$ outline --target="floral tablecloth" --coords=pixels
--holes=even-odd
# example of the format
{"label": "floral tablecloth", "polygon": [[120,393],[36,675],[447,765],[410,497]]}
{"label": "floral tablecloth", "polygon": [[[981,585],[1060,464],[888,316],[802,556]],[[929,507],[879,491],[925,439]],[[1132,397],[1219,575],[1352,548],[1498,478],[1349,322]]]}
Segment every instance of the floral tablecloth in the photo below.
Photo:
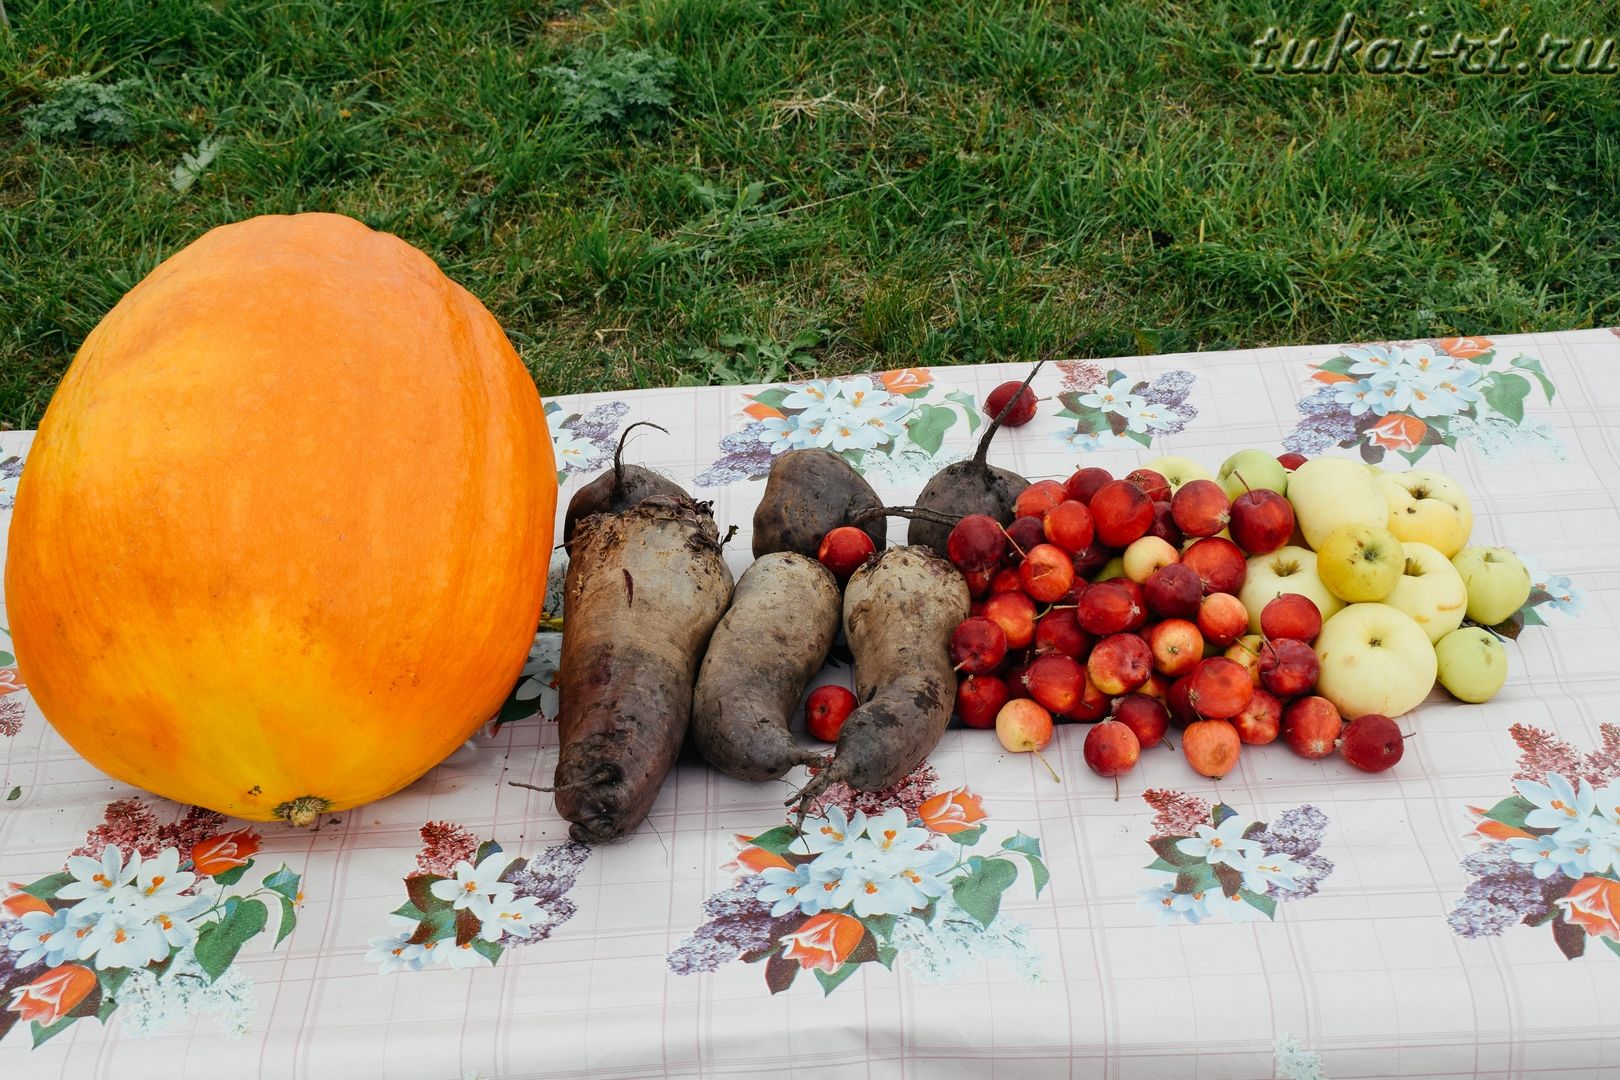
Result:
{"label": "floral tablecloth", "polygon": [[[982,731],[953,730],[916,774],[880,796],[833,790],[810,819],[811,842],[790,844],[781,805],[792,783],[744,785],[686,759],[669,778],[648,821],[627,843],[595,850],[572,842],[545,792],[556,757],[553,634],[540,634],[514,695],[480,735],[406,791],[303,830],[230,821],[118,785],[75,756],[42,719],[0,641],[0,1076],[799,1077],[1620,1076],[1620,508],[1620,336],[1600,329],[1556,335],[1294,348],[1053,363],[1038,378],[1040,416],[998,440],[992,460],[1031,476],[1065,477],[1082,460],[1121,472],[1160,454],[1188,455],[1212,468],[1243,446],[1438,468],[1461,479],[1476,501],[1475,538],[1521,551],[1537,586],[1511,627],[1509,683],[1487,706],[1433,698],[1403,722],[1415,735],[1392,773],[1358,775],[1336,758],[1305,762],[1280,745],[1251,749],[1219,785],[1194,776],[1177,751],[1153,750],[1115,792],[1082,764],[1079,728],[1062,728],[1050,756],[1063,782]],[[987,390],[1027,369],[1011,365],[903,370],[799,385],[654,390],[548,401],[564,497],[606,462],[625,424],[653,419],[669,432],[637,431],[629,454],[677,477],[741,533],[727,550],[737,571],[746,563],[751,514],[773,455],[799,445],[823,445],[847,456],[889,500],[907,503],[931,472],[970,451]],[[7,515],[32,435],[0,433],[0,515]],[[807,900],[810,861],[843,876]]]}

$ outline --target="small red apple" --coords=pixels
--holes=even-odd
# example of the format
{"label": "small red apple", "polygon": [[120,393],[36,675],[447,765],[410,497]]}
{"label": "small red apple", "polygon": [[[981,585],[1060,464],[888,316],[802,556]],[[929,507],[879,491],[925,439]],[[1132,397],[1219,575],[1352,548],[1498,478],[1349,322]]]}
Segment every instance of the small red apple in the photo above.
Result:
{"label": "small red apple", "polygon": [[1212,536],[1195,541],[1183,552],[1181,564],[1195,571],[1201,579],[1205,592],[1238,594],[1245,582],[1247,570],[1247,560],[1236,544],[1222,537]]}
{"label": "small red apple", "polygon": [[1162,618],[1196,618],[1204,591],[1203,581],[1196,570],[1181,563],[1173,563],[1159,568],[1149,575],[1143,586],[1146,605],[1149,610]]}
{"label": "small red apple", "polygon": [[1132,729],[1123,723],[1110,719],[1101,722],[1088,731],[1083,746],[1083,758],[1090,769],[1099,776],[1116,778],[1116,802],[1118,798],[1118,776],[1132,769],[1139,759],[1141,747],[1138,738]]}
{"label": "small red apple", "polygon": [[1256,745],[1265,744],[1275,741],[1279,734],[1283,709],[1282,705],[1275,696],[1262,689],[1256,689],[1244,709],[1230,720],[1243,743]]}
{"label": "small red apple", "polygon": [[1026,648],[1034,639],[1036,608],[1030,597],[1020,592],[994,592],[985,602],[984,617],[999,624],[1006,636],[1008,648],[1016,650]]}
{"label": "small red apple", "polygon": [[1197,618],[1198,625],[1207,641],[1223,648],[1229,645],[1246,632],[1248,625],[1248,613],[1241,601],[1231,593],[1215,592],[1205,596],[1201,602]]}
{"label": "small red apple", "polygon": [[1020,579],[1025,592],[1033,599],[1045,603],[1055,603],[1067,593],[1075,578],[1073,562],[1069,554],[1055,545],[1042,543],[1029,550],[1026,558],[1019,568]]}
{"label": "small red apple", "polygon": [[1187,674],[1200,663],[1204,655],[1204,637],[1196,624],[1186,619],[1167,619],[1152,626],[1147,632],[1147,640],[1153,656],[1155,669],[1166,676],[1174,678]]}
{"label": "small red apple", "polygon": [[1273,639],[1287,638],[1307,642],[1313,641],[1320,632],[1323,622],[1319,607],[1309,597],[1295,593],[1284,593],[1268,601],[1262,610],[1260,619],[1261,631],[1266,638]]}
{"label": "small red apple", "polygon": [[1047,540],[1072,555],[1089,547],[1094,537],[1094,527],[1089,510],[1084,504],[1074,500],[1065,500],[1048,511],[1043,522],[1044,533]]}
{"label": "small red apple", "polygon": [[1035,701],[1028,699],[1014,699],[1005,704],[997,715],[995,727],[999,741],[1009,752],[1032,752],[1048,769],[1055,781],[1060,780],[1056,773],[1038,752],[1050,743],[1053,736],[1053,722],[1050,713]]}
{"label": "small red apple", "polygon": [[1017,427],[1027,424],[1036,415],[1037,399],[1033,390],[1019,381],[1010,381],[999,384],[984,399],[984,414],[993,420],[1000,415],[1002,426]]}
{"label": "small red apple", "polygon": [[947,558],[963,572],[995,571],[1001,564],[1006,540],[1001,525],[993,518],[984,514],[971,514],[960,519],[952,529],[947,538]]}
{"label": "small red apple", "polygon": [[1322,758],[1332,753],[1342,729],[1342,720],[1335,706],[1325,698],[1318,696],[1305,696],[1297,699],[1287,705],[1283,713],[1282,732],[1284,741],[1301,756],[1312,759]]}
{"label": "small red apple", "polygon": [[1253,555],[1269,553],[1287,544],[1293,532],[1295,519],[1291,504],[1278,492],[1267,489],[1252,489],[1240,495],[1231,505],[1230,535],[1240,548]]}
{"label": "small red apple", "polygon": [[1190,723],[1182,734],[1182,749],[1188,761],[1199,775],[1218,780],[1228,774],[1238,761],[1241,750],[1241,742],[1235,728],[1223,719],[1206,719]]}
{"label": "small red apple", "polygon": [[1130,593],[1120,583],[1106,582],[1090,585],[1080,596],[1076,611],[1079,624],[1088,633],[1099,636],[1122,632],[1136,619],[1140,612]]}
{"label": "small red apple", "polygon": [[1169,726],[1169,713],[1164,703],[1144,693],[1132,693],[1119,698],[1113,705],[1113,719],[1129,727],[1136,736],[1141,749],[1149,749],[1162,742]]}
{"label": "small red apple", "polygon": [[1144,468],[1138,468],[1127,475],[1125,479],[1136,484],[1152,502],[1170,501],[1172,497],[1169,481],[1159,472]]}
{"label": "small red apple", "polygon": [[1107,470],[1095,467],[1088,467],[1077,470],[1064,484],[1069,498],[1089,504],[1096,492],[1114,479]]}
{"label": "small red apple", "polygon": [[949,643],[949,653],[956,670],[974,674],[989,674],[1005,659],[1008,644],[1005,632],[1000,624],[986,617],[972,615],[954,627]]}
{"label": "small red apple", "polygon": [[1093,639],[1080,625],[1074,608],[1053,608],[1037,620],[1034,646],[1037,652],[1056,652],[1077,659],[1090,648]]}
{"label": "small red apple", "polygon": [[1086,672],[1095,686],[1105,694],[1116,696],[1135,691],[1146,682],[1153,667],[1153,654],[1146,641],[1133,633],[1119,633],[1105,637],[1094,646],[1087,661]]}
{"label": "small red apple", "polygon": [[1203,659],[1188,678],[1191,680],[1188,696],[1191,706],[1203,718],[1224,720],[1238,714],[1248,704],[1253,692],[1253,686],[1248,672],[1240,664],[1221,656]]}
{"label": "small red apple", "polygon": [[1065,714],[1071,711],[1080,700],[1085,685],[1086,671],[1076,660],[1058,653],[1045,653],[1036,657],[1023,672],[1022,680],[1031,697],[1054,714]]}
{"label": "small red apple", "polygon": [[1225,529],[1230,519],[1230,501],[1221,486],[1213,480],[1195,479],[1182,485],[1171,498],[1172,514],[1177,525],[1188,537],[1206,537],[1213,536]]}
{"label": "small red apple", "polygon": [[1389,769],[1400,761],[1404,753],[1404,737],[1395,721],[1384,714],[1365,714],[1354,719],[1343,728],[1340,751],[1347,763],[1360,770],[1368,772],[1379,772]]}
{"label": "small red apple", "polygon": [[1260,649],[1258,671],[1262,687],[1279,698],[1288,699],[1308,692],[1315,686],[1320,670],[1319,660],[1312,647],[1297,639],[1283,638],[1266,642]]}
{"label": "small red apple", "polygon": [[840,526],[829,531],[823,538],[818,549],[818,558],[834,575],[841,582],[845,581],[875,550],[875,545],[871,538],[864,530],[851,526]]}
{"label": "small red apple", "polygon": [[1146,533],[1153,520],[1153,504],[1138,486],[1128,481],[1118,480],[1106,484],[1093,495],[1088,507],[1092,515],[1097,538],[1107,546],[1121,549]]}
{"label": "small red apple", "polygon": [[811,691],[806,703],[806,721],[808,733],[813,737],[822,741],[832,743],[836,742],[843,725],[858,703],[854,693],[845,686],[828,684]]}
{"label": "small red apple", "polygon": [[1003,680],[993,675],[970,675],[957,687],[956,712],[969,727],[987,729],[994,727],[996,715],[1010,697],[1009,688]]}
{"label": "small red apple", "polygon": [[1015,517],[1032,517],[1040,519],[1068,496],[1064,485],[1054,480],[1040,480],[1025,488],[1016,498],[1014,506]]}

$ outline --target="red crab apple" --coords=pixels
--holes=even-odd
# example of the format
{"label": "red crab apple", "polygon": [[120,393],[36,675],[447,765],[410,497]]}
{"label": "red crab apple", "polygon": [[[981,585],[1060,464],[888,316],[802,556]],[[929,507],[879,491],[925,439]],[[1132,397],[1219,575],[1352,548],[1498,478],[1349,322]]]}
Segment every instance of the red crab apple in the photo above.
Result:
{"label": "red crab apple", "polygon": [[1146,682],[1153,667],[1153,654],[1146,641],[1133,633],[1120,633],[1105,637],[1094,646],[1087,661],[1086,672],[1098,689],[1113,697],[1135,691]]}
{"label": "red crab apple", "polygon": [[1012,567],[1003,567],[996,571],[991,580],[990,589],[991,595],[1007,592],[1022,592],[1022,584],[1017,569]]}
{"label": "red crab apple", "polygon": [[1282,731],[1283,739],[1297,754],[1310,759],[1322,758],[1332,753],[1342,729],[1342,720],[1336,707],[1325,698],[1318,696],[1306,696],[1289,703],[1283,712]]}
{"label": "red crab apple", "polygon": [[984,617],[999,624],[1006,636],[1009,649],[1021,649],[1027,647],[1034,638],[1036,608],[1031,598],[1020,591],[993,593],[985,602]]}
{"label": "red crab apple", "polygon": [[1053,608],[1037,620],[1034,649],[1038,652],[1055,652],[1077,659],[1090,648],[1093,638],[1080,626],[1074,608]]}
{"label": "red crab apple", "polygon": [[970,728],[987,729],[994,727],[996,715],[1010,697],[1009,688],[1003,680],[993,675],[971,675],[958,686],[956,705],[957,713]]}
{"label": "red crab apple", "polygon": [[1129,631],[1137,631],[1146,625],[1149,615],[1146,603],[1145,592],[1142,586],[1126,577],[1108,579],[1107,583],[1115,585],[1125,590],[1131,598],[1133,606],[1133,614],[1125,629]]}
{"label": "red crab apple", "polygon": [[1045,653],[1035,658],[1024,671],[1022,680],[1031,697],[1054,714],[1068,714],[1080,700],[1085,685],[1086,671],[1078,661],[1058,653]]}
{"label": "red crab apple", "polygon": [[1244,709],[1230,720],[1243,743],[1258,745],[1275,741],[1279,734],[1283,708],[1281,703],[1275,696],[1263,689],[1256,689]]}
{"label": "red crab apple", "polygon": [[1225,648],[1244,635],[1248,627],[1248,613],[1239,599],[1230,593],[1216,592],[1205,596],[1200,604],[1197,619],[1198,625],[1207,642]]}
{"label": "red crab apple", "polygon": [[1178,549],[1167,541],[1151,535],[1145,535],[1132,542],[1123,552],[1122,561],[1126,577],[1141,584],[1156,570],[1180,561],[1180,554]]}
{"label": "red crab apple", "polygon": [[1221,537],[1208,537],[1196,541],[1183,552],[1181,563],[1198,573],[1205,592],[1238,594],[1247,576],[1247,562],[1241,550],[1231,541]]}
{"label": "red crab apple", "polygon": [[846,581],[850,576],[876,549],[871,537],[863,530],[852,526],[839,526],[825,534],[818,548],[818,560],[829,569],[839,581]]}
{"label": "red crab apple", "polygon": [[1191,701],[1190,694],[1192,679],[1190,674],[1173,681],[1170,685],[1165,700],[1173,725],[1182,729],[1199,719]]}
{"label": "red crab apple", "polygon": [[1248,703],[1254,689],[1249,674],[1241,665],[1224,657],[1218,656],[1204,659],[1188,677],[1191,681],[1188,696],[1193,709],[1203,718],[1223,720],[1237,715]]}
{"label": "red crab apple", "polygon": [[1146,533],[1153,520],[1153,504],[1136,484],[1121,480],[1108,483],[1094,494],[1089,504],[1097,536],[1105,545],[1115,548],[1123,548]]}
{"label": "red crab apple", "polygon": [[1281,699],[1288,699],[1306,693],[1315,686],[1320,670],[1319,660],[1311,646],[1290,637],[1270,641],[1261,647],[1258,667],[1259,677],[1263,688]]}
{"label": "red crab apple", "polygon": [[991,569],[980,571],[962,571],[962,575],[967,585],[970,597],[975,601],[983,599],[988,596],[997,571]]}
{"label": "red crab apple", "polygon": [[1196,623],[1183,619],[1167,619],[1152,626],[1147,632],[1147,641],[1153,656],[1155,669],[1164,675],[1174,678],[1187,674],[1202,661],[1204,653],[1204,638]]}
{"label": "red crab apple", "polygon": [[1045,542],[1045,534],[1041,517],[1016,517],[1006,529],[1003,536],[1004,542],[1003,557],[1006,561],[1017,563],[1025,558],[1030,549]]}
{"label": "red crab apple", "polygon": [[1096,467],[1088,467],[1077,470],[1064,484],[1069,498],[1089,504],[1096,492],[1114,479],[1107,470]]}
{"label": "red crab apple", "polygon": [[1162,539],[1171,544],[1179,551],[1186,539],[1185,535],[1174,520],[1171,503],[1167,500],[1153,502],[1153,520],[1146,535]]}
{"label": "red crab apple", "polygon": [[1064,719],[1088,723],[1098,721],[1108,715],[1113,699],[1096,687],[1087,675],[1079,701],[1064,715]]}
{"label": "red crab apple", "polygon": [[1295,523],[1292,506],[1282,494],[1266,488],[1257,488],[1242,493],[1233,502],[1231,511],[1230,534],[1239,547],[1252,554],[1266,554],[1285,546],[1292,535]]}
{"label": "red crab apple", "polygon": [[1055,781],[1060,780],[1056,773],[1038,752],[1050,743],[1053,736],[1052,714],[1032,699],[1015,699],[1008,702],[997,714],[995,727],[999,741],[1009,752],[1032,752],[1048,769]]}
{"label": "red crab apple", "polygon": [[1084,504],[1073,500],[1064,500],[1048,511],[1043,522],[1044,535],[1048,541],[1072,555],[1089,547],[1094,537],[1094,527],[1089,510]]}
{"label": "red crab apple", "polygon": [[1089,585],[1080,596],[1076,610],[1079,625],[1090,634],[1103,636],[1124,631],[1140,613],[1129,591],[1113,581]]}
{"label": "red crab apple", "polygon": [[1172,512],[1176,523],[1188,537],[1206,537],[1213,536],[1225,529],[1230,519],[1230,501],[1218,482],[1207,479],[1194,479],[1181,486],[1171,500]]}
{"label": "red crab apple", "polygon": [[984,413],[992,420],[1000,415],[1002,426],[1018,427],[1028,423],[1036,415],[1037,399],[1032,389],[1017,381],[1009,381],[1000,384],[990,391],[984,401]]}
{"label": "red crab apple", "polygon": [[1188,725],[1182,735],[1182,747],[1185,757],[1199,775],[1218,780],[1228,774],[1237,763],[1241,750],[1241,742],[1235,728],[1225,720],[1207,719],[1196,721]]}
{"label": "red crab apple", "polygon": [[1340,753],[1348,763],[1357,769],[1368,772],[1379,772],[1389,769],[1400,761],[1404,752],[1404,738],[1396,722],[1387,715],[1373,713],[1357,717],[1343,727]]}
{"label": "red crab apple", "polygon": [[1165,705],[1157,699],[1142,693],[1132,693],[1119,698],[1113,705],[1113,719],[1129,727],[1136,736],[1141,749],[1150,749],[1163,741],[1169,727],[1169,714]]}
{"label": "red crab apple", "polygon": [[1174,679],[1155,670],[1150,676],[1148,680],[1137,692],[1155,699],[1168,706],[1168,698],[1171,685]]}
{"label": "red crab apple", "polygon": [[1002,626],[988,618],[971,616],[954,627],[949,643],[949,653],[956,670],[974,674],[986,674],[992,672],[1005,658],[1008,645],[1007,638]]}
{"label": "red crab apple", "polygon": [[1024,562],[1019,567],[1020,578],[1025,592],[1033,599],[1045,603],[1055,603],[1067,593],[1074,580],[1074,568],[1070,554],[1053,544],[1039,544],[1029,550]]}
{"label": "red crab apple", "polygon": [[1063,484],[1053,480],[1040,480],[1025,488],[1016,498],[1014,507],[1015,517],[1033,517],[1039,519],[1065,499],[1067,494]]}
{"label": "red crab apple", "polygon": [[1171,500],[1172,494],[1168,480],[1160,473],[1150,469],[1139,468],[1126,475],[1126,480],[1136,484],[1151,501],[1155,502]]}
{"label": "red crab apple", "polygon": [[1284,593],[1268,601],[1262,610],[1260,618],[1261,633],[1268,639],[1292,639],[1308,643],[1314,640],[1321,631],[1323,620],[1320,610],[1310,598],[1298,593]]}
{"label": "red crab apple", "polygon": [[1119,798],[1118,777],[1133,768],[1139,759],[1141,747],[1135,732],[1128,726],[1116,720],[1110,719],[1101,722],[1088,731],[1083,746],[1083,757],[1089,768],[1098,775],[1115,778],[1115,800]]}
{"label": "red crab apple", "polygon": [[1111,556],[1110,549],[1094,538],[1086,548],[1074,554],[1073,561],[1077,578],[1090,580],[1109,562]]}
{"label": "red crab apple", "polygon": [[1286,470],[1291,471],[1296,469],[1307,460],[1306,456],[1297,452],[1287,452],[1276,456],[1277,460]]}
{"label": "red crab apple", "polygon": [[1204,590],[1203,583],[1196,570],[1180,562],[1161,567],[1150,574],[1143,586],[1146,605],[1150,611],[1162,618],[1196,618]]}
{"label": "red crab apple", "polygon": [[808,734],[817,739],[829,743],[835,743],[847,718],[857,706],[857,699],[851,690],[841,685],[824,685],[811,692],[806,703],[806,718]]}
{"label": "red crab apple", "polygon": [[1001,565],[1005,544],[1005,537],[1001,526],[994,518],[983,514],[973,514],[963,517],[951,530],[947,539],[947,555],[951,562],[966,573],[996,570]]}
{"label": "red crab apple", "polygon": [[1259,671],[1258,667],[1260,655],[1265,639],[1258,635],[1244,635],[1228,646],[1223,655],[1244,667],[1250,675],[1252,684],[1256,688],[1260,687]]}

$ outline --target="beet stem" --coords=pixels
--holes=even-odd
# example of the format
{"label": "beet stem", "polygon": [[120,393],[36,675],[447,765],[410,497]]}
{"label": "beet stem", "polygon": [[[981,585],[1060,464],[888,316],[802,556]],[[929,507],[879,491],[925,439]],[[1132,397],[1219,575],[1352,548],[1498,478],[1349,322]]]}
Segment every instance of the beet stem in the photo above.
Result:
{"label": "beet stem", "polygon": [[627,425],[622,432],[614,456],[614,490],[616,494],[622,486],[623,470],[623,463],[622,458],[629,434],[637,427],[646,426],[654,428],[663,433],[668,434],[667,429],[655,423],[648,421],[639,421]]}
{"label": "beet stem", "polygon": [[1036,362],[1029,374],[1019,388],[1008,400],[992,420],[982,436],[973,458],[974,462],[982,467],[985,463],[990,443],[1002,424],[1003,418],[1007,415],[1022,393],[1027,388],[1046,361],[1043,357]]}

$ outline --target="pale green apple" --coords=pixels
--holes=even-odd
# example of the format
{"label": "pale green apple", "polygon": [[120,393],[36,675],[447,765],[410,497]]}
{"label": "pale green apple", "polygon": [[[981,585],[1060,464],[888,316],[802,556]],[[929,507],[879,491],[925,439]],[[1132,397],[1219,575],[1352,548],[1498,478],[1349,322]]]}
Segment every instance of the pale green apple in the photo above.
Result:
{"label": "pale green apple", "polygon": [[1505,682],[1508,665],[1505,649],[1495,636],[1481,627],[1472,626],[1454,630],[1440,639],[1435,645],[1439,683],[1458,700],[1474,703],[1486,702],[1497,693]]}
{"label": "pale green apple", "polygon": [[1092,580],[1098,582],[1109,580],[1114,578],[1127,576],[1123,556],[1115,555],[1099,570]]}
{"label": "pale green apple", "polygon": [[1446,556],[1427,544],[1409,541],[1403,544],[1405,560],[1402,575],[1384,602],[1403,611],[1422,627],[1431,642],[1436,642],[1456,629],[1461,623],[1467,607],[1467,591],[1460,575]]}
{"label": "pale green apple", "polygon": [[1523,562],[1511,551],[1505,548],[1476,546],[1465,548],[1451,559],[1466,587],[1468,596],[1467,617],[1477,623],[1492,626],[1502,622],[1520,610],[1528,598],[1531,588],[1530,575]]}
{"label": "pale green apple", "polygon": [[1286,492],[1288,481],[1288,472],[1274,456],[1263,450],[1249,449],[1239,451],[1228,458],[1219,469],[1217,477],[1229,499],[1234,500],[1249,490],[1270,489],[1281,494]]}
{"label": "pale green apple", "polygon": [[1157,472],[1166,478],[1173,493],[1186,483],[1196,479],[1214,479],[1203,466],[1189,458],[1171,455],[1159,457],[1142,467]]}
{"label": "pale green apple", "polygon": [[1270,553],[1253,556],[1248,560],[1246,576],[1238,597],[1249,614],[1249,629],[1254,634],[1260,633],[1260,618],[1265,605],[1277,596],[1293,592],[1302,595],[1314,602],[1325,621],[1344,606],[1342,601],[1329,590],[1319,577],[1317,554],[1306,548],[1289,545]]}
{"label": "pale green apple", "polygon": [[1347,606],[1326,621],[1314,645],[1321,666],[1316,691],[1335,705],[1343,716],[1352,718],[1372,712],[1396,717],[1418,706],[1434,686],[1437,670],[1436,652],[1421,627],[1402,611],[1383,603],[1358,603]]}
{"label": "pale green apple", "polygon": [[1342,525],[1356,523],[1386,528],[1389,515],[1388,507],[1377,487],[1375,475],[1357,461],[1339,458],[1315,458],[1301,464],[1289,478],[1287,496],[1294,509],[1298,526],[1307,543],[1317,549],[1332,531]]}
{"label": "pale green apple", "polygon": [[1338,597],[1352,603],[1381,601],[1391,593],[1401,578],[1405,562],[1405,555],[1401,542],[1387,529],[1360,523],[1348,523],[1335,528],[1317,547],[1317,571],[1324,584]]}
{"label": "pale green apple", "polygon": [[1385,473],[1378,480],[1378,487],[1389,509],[1388,529],[1403,541],[1415,541],[1429,545],[1449,559],[1456,555],[1467,542],[1472,530],[1473,518],[1470,500],[1460,485],[1445,475],[1430,471],[1415,470],[1401,473]]}

